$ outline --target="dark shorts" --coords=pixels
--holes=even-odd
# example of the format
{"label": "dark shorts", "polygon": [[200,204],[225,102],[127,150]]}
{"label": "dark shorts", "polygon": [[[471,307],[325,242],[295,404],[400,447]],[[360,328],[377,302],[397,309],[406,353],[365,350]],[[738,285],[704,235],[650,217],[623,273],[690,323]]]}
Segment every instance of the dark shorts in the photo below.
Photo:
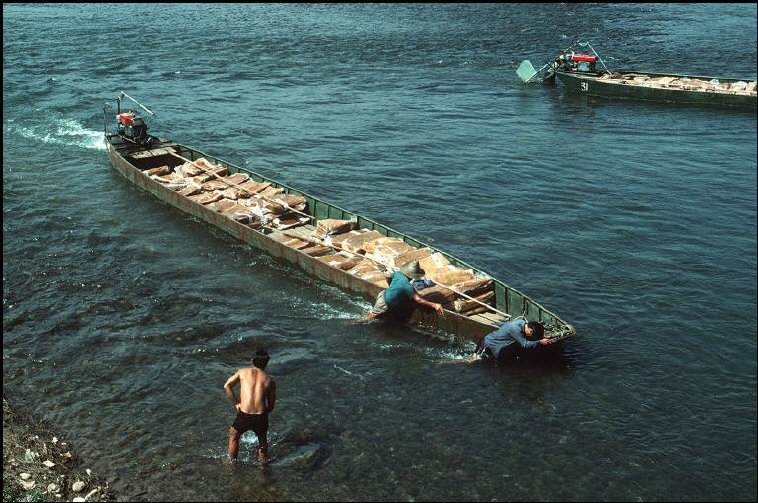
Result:
{"label": "dark shorts", "polygon": [[258,414],[249,414],[239,411],[232,426],[241,434],[251,430],[257,435],[259,439],[265,439],[269,425],[268,418],[268,413]]}
{"label": "dark shorts", "polygon": [[486,346],[484,339],[483,337],[477,345],[475,352],[481,359],[486,360],[502,362],[511,362],[519,359],[523,353],[523,349],[516,343],[509,345],[501,349],[500,353],[496,357],[490,348]]}

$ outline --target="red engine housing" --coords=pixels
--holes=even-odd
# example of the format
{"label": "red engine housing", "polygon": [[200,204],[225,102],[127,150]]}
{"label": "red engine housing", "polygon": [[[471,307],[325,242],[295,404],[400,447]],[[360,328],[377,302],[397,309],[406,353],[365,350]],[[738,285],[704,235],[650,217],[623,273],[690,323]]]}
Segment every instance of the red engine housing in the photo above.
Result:
{"label": "red engine housing", "polygon": [[119,121],[123,124],[127,126],[131,126],[136,115],[132,112],[128,112],[126,113],[122,113],[118,115]]}
{"label": "red engine housing", "polygon": [[576,54],[572,53],[571,56],[572,61],[593,63],[597,61],[597,56],[593,55],[581,54]]}

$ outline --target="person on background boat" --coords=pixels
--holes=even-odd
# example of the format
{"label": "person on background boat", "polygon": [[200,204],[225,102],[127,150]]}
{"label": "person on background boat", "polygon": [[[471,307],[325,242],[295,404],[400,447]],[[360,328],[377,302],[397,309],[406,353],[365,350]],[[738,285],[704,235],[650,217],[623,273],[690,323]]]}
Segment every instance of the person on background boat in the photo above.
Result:
{"label": "person on background boat", "polygon": [[422,278],[425,274],[418,261],[413,261],[402,265],[399,271],[395,271],[388,277],[389,287],[379,294],[371,312],[364,318],[356,321],[359,322],[368,321],[378,318],[393,316],[399,319],[405,319],[417,305],[430,307],[440,314],[444,314],[444,310],[441,304],[428,301],[422,298],[417,292],[410,280]]}
{"label": "person on background boat", "polygon": [[[258,447],[257,452],[260,463],[265,466],[268,448],[267,433],[269,424],[268,415],[274,408],[276,400],[276,384],[274,379],[264,372],[271,357],[265,349],[259,349],[251,360],[254,366],[237,370],[224,384],[224,389],[227,396],[234,405],[238,412],[233,424],[230,429],[228,446],[229,458],[233,461],[237,460],[240,438],[245,431],[253,430],[258,439]],[[239,384],[240,388],[240,395],[237,399],[234,387]]]}
{"label": "person on background boat", "polygon": [[530,349],[551,344],[554,340],[543,337],[544,328],[542,323],[535,321],[528,322],[522,318],[503,323],[497,330],[486,335],[480,340],[472,357],[472,361],[482,359],[492,358],[500,360],[515,356],[519,349]]}

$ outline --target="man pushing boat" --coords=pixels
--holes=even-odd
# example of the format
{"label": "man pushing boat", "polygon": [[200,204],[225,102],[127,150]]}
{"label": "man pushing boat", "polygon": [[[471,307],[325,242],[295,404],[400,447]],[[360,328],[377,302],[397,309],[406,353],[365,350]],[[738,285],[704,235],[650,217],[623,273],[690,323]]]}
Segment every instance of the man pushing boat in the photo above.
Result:
{"label": "man pushing boat", "polygon": [[398,319],[404,319],[417,305],[430,307],[441,315],[445,313],[442,304],[428,301],[422,298],[412,284],[410,280],[423,278],[425,274],[418,261],[413,261],[402,265],[399,271],[392,272],[388,278],[389,286],[379,294],[371,312],[364,318],[357,320],[356,323],[368,321],[378,318],[385,318],[392,317]]}
{"label": "man pushing boat", "polygon": [[503,323],[497,330],[488,334],[480,340],[472,357],[472,361],[482,359],[493,358],[497,360],[504,360],[508,358],[515,358],[520,349],[531,349],[552,344],[554,339],[545,338],[543,324],[536,321],[527,321],[523,319],[517,319]]}

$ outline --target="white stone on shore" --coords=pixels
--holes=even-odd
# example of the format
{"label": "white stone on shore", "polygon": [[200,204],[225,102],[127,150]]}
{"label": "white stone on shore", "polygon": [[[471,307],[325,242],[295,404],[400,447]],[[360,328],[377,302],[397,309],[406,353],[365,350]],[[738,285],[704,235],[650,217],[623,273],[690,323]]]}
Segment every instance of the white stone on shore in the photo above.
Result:
{"label": "white stone on shore", "polygon": [[34,488],[35,484],[35,480],[28,480],[30,481],[25,480],[21,480],[20,483],[23,488],[28,491],[29,491]]}
{"label": "white stone on shore", "polygon": [[75,492],[81,492],[85,487],[85,483],[81,481],[76,481],[72,486],[72,491]]}

